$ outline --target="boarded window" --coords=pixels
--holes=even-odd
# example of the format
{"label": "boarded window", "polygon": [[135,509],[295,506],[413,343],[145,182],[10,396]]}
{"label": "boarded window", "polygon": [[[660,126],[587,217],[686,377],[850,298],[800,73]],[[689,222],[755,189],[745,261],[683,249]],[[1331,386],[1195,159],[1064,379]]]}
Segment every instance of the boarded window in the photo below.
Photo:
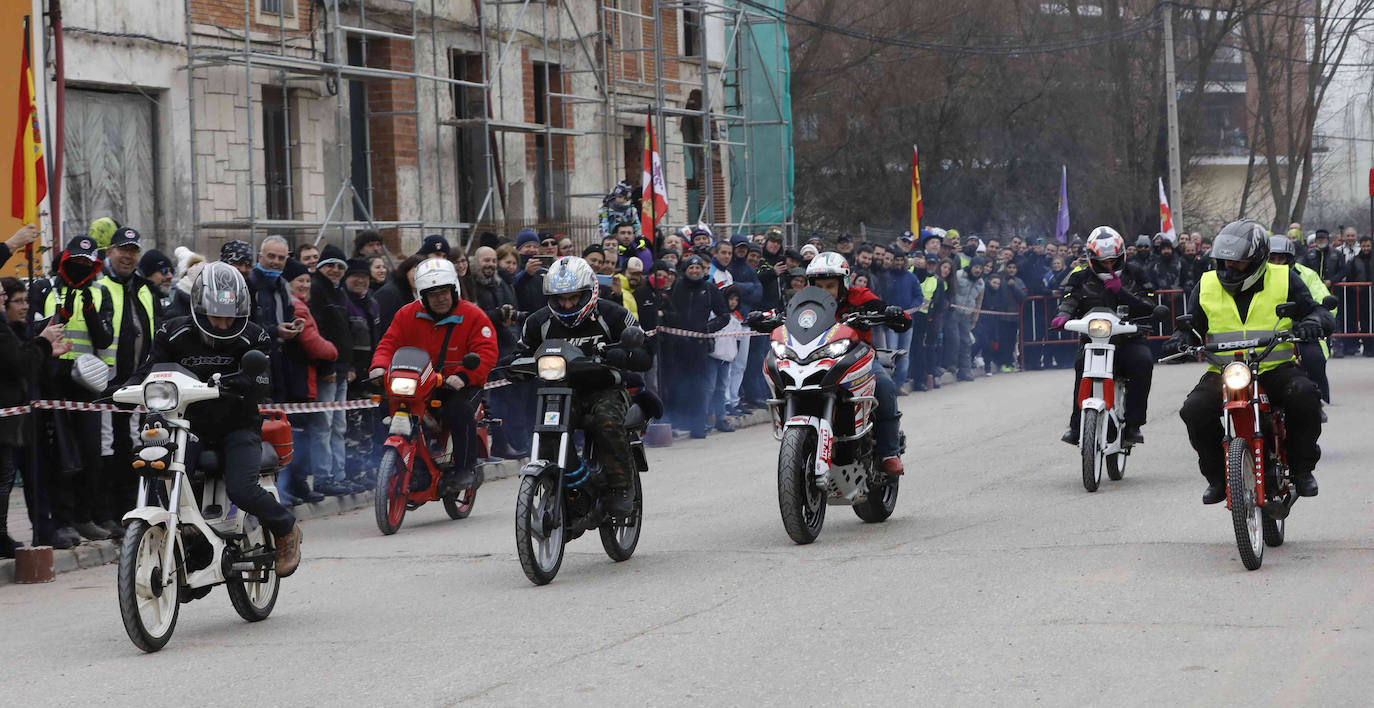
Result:
{"label": "boarded window", "polygon": [[112,217],[121,224],[137,229],[145,240],[144,247],[149,248],[151,243],[165,246],[169,241],[159,236],[155,195],[157,162],[154,127],[154,96],[138,93],[111,92],[68,88],[66,92],[65,148],[63,174],[63,234],[85,234],[92,220],[102,217]]}

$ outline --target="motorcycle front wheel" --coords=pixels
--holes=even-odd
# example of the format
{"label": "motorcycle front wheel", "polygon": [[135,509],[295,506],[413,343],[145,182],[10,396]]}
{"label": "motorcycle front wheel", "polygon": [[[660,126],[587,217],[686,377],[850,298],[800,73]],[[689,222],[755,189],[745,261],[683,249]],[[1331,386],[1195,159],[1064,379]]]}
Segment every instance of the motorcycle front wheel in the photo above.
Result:
{"label": "motorcycle front wheel", "polygon": [[1101,477],[1101,470],[1099,447],[1100,433],[1099,429],[1100,421],[1100,411],[1088,409],[1081,412],[1080,442],[1079,446],[1082,463],[1082,479],[1085,489],[1089,492],[1094,492],[1099,488]]}
{"label": "motorcycle front wheel", "polygon": [[812,478],[817,448],[817,437],[814,429],[807,427],[797,427],[784,430],[778,461],[778,495],[781,514],[786,532],[795,543],[804,545],[815,541],[823,527],[826,510],[825,490],[818,488]]}
{"label": "motorcycle front wheel", "polygon": [[1245,438],[1235,437],[1227,444],[1227,487],[1229,503],[1237,545],[1241,561],[1246,569],[1254,570],[1261,567],[1265,545],[1263,538],[1263,510],[1256,502],[1253,454]]}
{"label": "motorcycle front wheel", "polygon": [[613,561],[620,562],[627,560],[633,555],[640,537],[643,515],[643,503],[640,473],[636,470],[633,474],[633,482],[635,494],[634,510],[631,518],[619,525],[606,521],[599,526],[599,532],[604,550]]}
{"label": "motorcycle front wheel", "polygon": [[143,520],[134,520],[127,528],[120,554],[117,581],[117,588],[122,620],[129,638],[142,651],[151,653],[162,649],[172,636],[179,613],[180,579],[165,583],[166,573],[175,573],[176,569],[163,569],[162,552],[167,541],[167,529],[165,525],[151,526]]}
{"label": "motorcycle front wheel", "polygon": [[374,509],[377,526],[384,535],[393,535],[401,526],[405,516],[409,483],[399,455],[394,447],[386,447],[378,469],[374,503]]}
{"label": "motorcycle front wheel", "polygon": [[[280,580],[275,571],[273,563],[248,572],[241,572],[227,580],[226,587],[232,604],[236,612],[247,622],[256,622],[266,619],[272,613],[280,588]],[[275,541],[273,535],[259,523],[254,531],[249,531],[239,545],[243,555],[267,553],[275,556]]]}
{"label": "motorcycle front wheel", "polygon": [[515,525],[517,550],[522,569],[530,581],[537,585],[546,585],[556,577],[563,559],[565,543],[562,502],[559,496],[558,469],[550,466],[540,474],[522,477],[517,500]]}

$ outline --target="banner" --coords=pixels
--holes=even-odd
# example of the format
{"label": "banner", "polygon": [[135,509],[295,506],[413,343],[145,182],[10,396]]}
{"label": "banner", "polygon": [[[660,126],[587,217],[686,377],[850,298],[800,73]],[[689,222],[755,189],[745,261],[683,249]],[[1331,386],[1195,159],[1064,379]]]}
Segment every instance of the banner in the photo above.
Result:
{"label": "banner", "polygon": [[1177,237],[1169,205],[1162,178],[1158,179],[1159,193],[1160,231],[1168,239],[1170,243],[1176,243]]}
{"label": "banner", "polygon": [[920,234],[920,222],[923,215],[923,203],[918,166],[918,153],[917,146],[913,144],[912,175],[911,202],[911,222],[910,229],[913,236]]}
{"label": "banner", "polygon": [[666,217],[668,206],[666,196],[666,184],[653,126],[653,116],[651,112],[646,119],[646,130],[641,187],[641,231],[652,244],[655,227]]}
{"label": "banner", "polygon": [[1067,173],[1066,166],[1062,166],[1061,183],[1059,194],[1055,236],[1057,241],[1063,243],[1067,241],[1067,234],[1069,227],[1069,214],[1067,196]]}

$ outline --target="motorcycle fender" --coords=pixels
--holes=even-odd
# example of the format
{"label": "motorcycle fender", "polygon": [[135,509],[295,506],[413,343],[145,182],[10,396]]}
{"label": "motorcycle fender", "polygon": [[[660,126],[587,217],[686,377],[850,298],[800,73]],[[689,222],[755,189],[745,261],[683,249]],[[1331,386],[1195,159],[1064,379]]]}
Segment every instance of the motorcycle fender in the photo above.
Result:
{"label": "motorcycle fender", "polygon": [[793,416],[784,424],[784,428],[796,428],[807,427],[815,429],[817,433],[817,449],[815,473],[818,479],[824,480],[828,472],[833,453],[833,433],[828,421],[816,416]]}
{"label": "motorcycle fender", "polygon": [[543,474],[547,470],[555,466],[551,463],[537,460],[529,462],[520,468],[518,475],[521,477],[537,477]]}
{"label": "motorcycle fender", "polygon": [[1080,402],[1080,408],[1083,410],[1095,410],[1100,412],[1106,410],[1106,403],[1103,398],[1095,397],[1089,397]]}
{"label": "motorcycle fender", "polygon": [[164,525],[170,520],[170,512],[164,508],[156,506],[146,506],[133,509],[124,515],[123,521],[141,520],[145,522],[150,526]]}

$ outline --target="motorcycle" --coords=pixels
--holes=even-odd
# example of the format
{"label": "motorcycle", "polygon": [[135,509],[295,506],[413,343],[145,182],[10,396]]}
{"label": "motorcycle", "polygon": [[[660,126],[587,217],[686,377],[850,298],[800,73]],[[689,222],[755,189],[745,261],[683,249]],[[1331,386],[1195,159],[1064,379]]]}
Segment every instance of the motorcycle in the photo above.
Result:
{"label": "motorcycle", "polygon": [[1130,319],[1128,306],[1120,306],[1115,313],[1106,308],[1093,308],[1081,318],[1064,322],[1063,330],[1080,333],[1091,339],[1084,346],[1084,366],[1077,393],[1080,411],[1080,439],[1079,446],[1082,462],[1082,481],[1086,490],[1091,493],[1098,489],[1104,468],[1110,481],[1121,481],[1133,444],[1123,439],[1125,383],[1114,379],[1115,336],[1136,334],[1139,330],[1137,323],[1168,315],[1168,308],[1158,307],[1152,315]]}
{"label": "motorcycle", "polygon": [[[439,495],[438,490],[442,467],[453,463],[453,447],[450,434],[428,411],[440,407],[441,402],[431,396],[443,383],[443,376],[434,369],[428,351],[415,347],[402,347],[395,352],[384,378],[389,406],[389,417],[382,422],[389,427],[378,469],[374,499],[374,513],[377,526],[384,535],[392,535],[401,528],[406,512],[440,499],[449,518],[459,520],[470,515],[478,488],[482,481],[482,463],[477,464],[477,480],[472,486],[454,493]],[[487,459],[487,441],[485,430],[497,421],[486,417],[485,405],[479,401],[475,415],[479,430],[477,460]],[[418,490],[410,488],[417,460],[429,477],[429,483]],[[471,371],[481,365],[480,356],[470,352],[462,360],[462,367]]]}
{"label": "motorcycle", "polygon": [[[772,396],[767,402],[772,418],[774,438],[781,442],[777,468],[779,505],[785,530],[796,544],[809,544],[817,539],[824,523],[827,505],[850,505],[859,518],[868,523],[883,522],[894,512],[900,481],[885,474],[875,460],[873,412],[877,404],[875,366],[881,365],[891,373],[902,352],[874,348],[860,339],[858,331],[886,322],[884,314],[854,313],[837,322],[837,302],[827,291],[811,285],[798,292],[789,303],[784,323],[777,314],[750,313],[756,329],[772,329],[770,347],[765,359],[765,372]],[[905,432],[899,438],[900,451],[905,452]]]}
{"label": "motorcycle", "polygon": [[[254,517],[237,509],[228,499],[219,455],[213,450],[201,450],[194,461],[194,473],[187,471],[188,447],[198,440],[185,417],[186,409],[194,403],[235,395],[221,388],[219,374],[206,384],[178,364],[157,364],[141,384],[121,388],[112,395],[116,403],[141,404],[146,410],[131,466],[139,475],[137,506],[123,517],[127,525],[118,563],[117,588],[122,620],[129,638],[144,652],[157,652],[172,638],[181,604],[205,597],[216,585],[225,584],[233,607],[242,618],[253,623],[267,618],[274,608],[281,582],[275,571],[275,539]],[[290,425],[280,411],[264,420],[259,484],[276,499],[275,475],[291,458]],[[259,351],[249,351],[241,361],[242,374],[255,378],[267,370],[268,358]]]}
{"label": "motorcycle", "polygon": [[[1278,345],[1299,341],[1292,333],[1275,331],[1272,335],[1253,339],[1190,346],[1160,361],[1199,356],[1222,369],[1224,438],[1227,499],[1240,558],[1247,571],[1261,567],[1265,548],[1281,546],[1285,540],[1286,520],[1298,498],[1287,460],[1285,412],[1273,408],[1259,381],[1260,364]],[[1290,318],[1296,309],[1295,303],[1282,303],[1275,308],[1280,318]],[[1193,331],[1192,315],[1180,315],[1176,320],[1177,329]],[[1206,339],[1194,332],[1199,342]]]}
{"label": "motorcycle", "polygon": [[[587,392],[627,386],[621,371],[604,363],[602,356],[588,355],[568,340],[547,339],[532,356],[515,359],[508,367],[512,380],[540,380],[531,448],[531,461],[521,469],[515,523],[518,556],[526,577],[537,586],[550,583],[560,570],[566,543],[594,528],[598,530],[603,548],[612,561],[621,562],[632,557],[642,533],[643,499],[640,475],[649,469],[642,438],[649,421],[662,415],[662,407],[652,394],[644,391],[632,396],[624,427],[631,453],[631,471],[635,500],[632,513],[625,519],[607,515],[602,504],[605,484],[593,437],[586,434],[580,453],[573,435],[579,430],[572,418],[576,399]],[[643,345],[644,333],[637,327],[629,327],[622,333],[620,346],[632,349]]]}

